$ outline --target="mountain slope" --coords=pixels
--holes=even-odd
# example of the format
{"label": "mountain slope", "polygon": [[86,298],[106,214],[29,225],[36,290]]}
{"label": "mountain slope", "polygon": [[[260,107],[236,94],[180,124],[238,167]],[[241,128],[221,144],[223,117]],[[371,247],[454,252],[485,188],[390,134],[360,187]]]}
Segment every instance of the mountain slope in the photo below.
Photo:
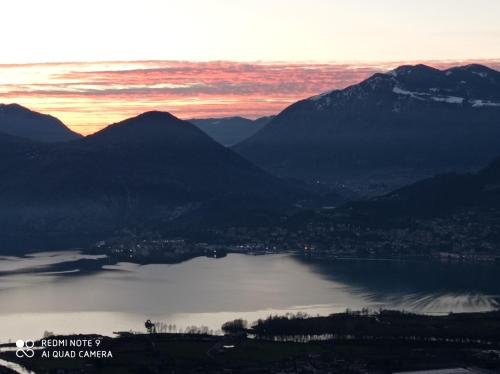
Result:
{"label": "mountain slope", "polygon": [[56,142],[74,140],[82,136],[67,128],[61,121],[54,117],[36,112],[30,110],[17,104],[0,104],[0,132],[37,141],[46,142]]}
{"label": "mountain slope", "polygon": [[461,171],[473,170],[497,157],[500,147],[500,73],[480,65],[457,67],[442,71],[423,65],[403,66],[385,74],[376,74],[359,84],[306,99],[293,104],[278,115],[261,131],[234,147],[237,152],[258,165],[282,177],[298,178],[313,183],[343,186],[368,194],[383,193],[421,178],[452,170]]}
{"label": "mountain slope", "polygon": [[438,217],[444,217],[465,210],[472,210],[477,213],[495,210],[500,213],[500,157],[476,174],[444,174],[425,179],[399,189],[386,195],[355,203],[348,204],[349,210],[356,215],[370,217],[373,221],[380,220],[384,217],[394,221],[410,219],[426,219]]}
{"label": "mountain slope", "polygon": [[15,169],[22,165],[28,164],[33,158],[36,158],[39,153],[45,151],[46,145],[42,143],[37,143],[24,138],[14,136],[0,132],[0,178],[4,180],[8,179],[10,174],[18,171]]}
{"label": "mountain slope", "polygon": [[[291,248],[304,248],[307,255],[332,257],[362,257],[373,256],[386,259],[390,257],[413,256],[435,256],[456,260],[491,261],[500,260],[500,158],[476,174],[445,174],[425,179],[382,196],[345,204],[335,209],[304,210],[290,215],[280,222],[278,227],[269,226],[266,232],[259,232],[259,237],[272,238],[273,242],[267,244]],[[300,229],[300,236],[295,235]]]}
{"label": "mountain slope", "polygon": [[273,116],[262,117],[255,120],[251,120],[246,118],[240,117],[209,118],[207,119],[194,119],[188,120],[221,144],[225,146],[231,146],[236,144],[253,135],[272,120]]}
{"label": "mountain slope", "polygon": [[119,228],[132,225],[168,224],[214,204],[223,204],[227,211],[236,211],[249,206],[255,209],[272,209],[290,204],[298,194],[282,182],[259,169],[230,150],[218,144],[193,125],[162,112],[149,112],[110,126],[90,136],[73,142],[50,145],[36,144],[32,155],[26,155],[24,142],[17,146],[22,157],[0,159],[0,237],[52,236],[60,241],[65,237],[74,238],[82,235],[87,241],[107,235]]}

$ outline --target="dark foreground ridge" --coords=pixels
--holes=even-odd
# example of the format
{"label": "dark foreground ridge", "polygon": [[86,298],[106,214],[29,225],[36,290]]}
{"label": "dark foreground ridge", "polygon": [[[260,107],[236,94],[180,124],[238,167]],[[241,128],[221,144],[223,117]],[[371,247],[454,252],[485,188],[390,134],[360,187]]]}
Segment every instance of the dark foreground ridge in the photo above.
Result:
{"label": "dark foreground ridge", "polygon": [[106,237],[125,227],[169,227],[208,220],[227,219],[234,221],[236,211],[246,218],[250,211],[279,209],[292,203],[296,197],[295,189],[251,164],[232,151],[220,145],[193,125],[168,113],[154,111],[114,124],[92,135],[66,143],[45,144],[7,135],[0,135],[0,226],[0,239],[4,250],[12,243],[27,248],[37,248],[83,246]]}
{"label": "dark foreground ridge", "polygon": [[[37,350],[34,358],[18,359],[13,351],[0,353],[0,359],[18,363],[38,373],[223,373],[387,373],[403,371],[451,368],[482,368],[470,369],[470,373],[493,373],[500,369],[500,312],[479,313],[432,316],[390,311],[371,313],[365,311],[335,314],[325,317],[308,317],[303,315],[275,317],[259,321],[247,330],[243,321],[237,320],[223,325],[226,336],[207,335],[201,330],[191,329],[190,333],[178,334],[157,333],[143,334],[122,333],[116,338],[94,336],[71,336],[46,338],[56,342],[77,339],[100,340],[99,351],[110,352],[113,358],[42,358],[42,350]],[[54,352],[68,350],[60,347],[46,347],[49,356]],[[85,349],[75,349],[77,357]],[[37,341],[34,346],[43,346],[42,341]]]}

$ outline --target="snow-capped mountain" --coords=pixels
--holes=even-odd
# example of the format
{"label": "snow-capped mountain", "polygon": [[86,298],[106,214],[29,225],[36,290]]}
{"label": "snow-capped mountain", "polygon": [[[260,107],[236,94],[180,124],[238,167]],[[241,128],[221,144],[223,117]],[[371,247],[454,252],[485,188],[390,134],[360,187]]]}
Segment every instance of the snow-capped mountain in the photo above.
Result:
{"label": "snow-capped mountain", "polygon": [[302,179],[314,184],[341,185],[366,193],[379,193],[436,173],[452,170],[465,171],[478,168],[500,155],[500,73],[482,65],[470,65],[441,70],[423,65],[410,66],[406,65],[385,73],[378,73],[358,84],[339,90],[330,91],[295,103],[278,115],[260,132],[235,147],[238,152],[255,163],[281,176]]}

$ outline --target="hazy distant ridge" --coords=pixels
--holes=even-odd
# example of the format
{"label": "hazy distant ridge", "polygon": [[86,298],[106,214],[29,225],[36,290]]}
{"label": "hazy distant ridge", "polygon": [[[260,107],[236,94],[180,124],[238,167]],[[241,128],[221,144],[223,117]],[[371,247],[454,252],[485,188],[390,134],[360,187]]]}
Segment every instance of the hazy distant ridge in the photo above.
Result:
{"label": "hazy distant ridge", "polygon": [[255,134],[271,121],[274,116],[268,116],[259,118],[255,120],[251,120],[246,118],[236,116],[236,117],[211,118],[203,119],[190,119],[188,121],[194,124],[218,142],[225,146],[231,146],[240,142]]}

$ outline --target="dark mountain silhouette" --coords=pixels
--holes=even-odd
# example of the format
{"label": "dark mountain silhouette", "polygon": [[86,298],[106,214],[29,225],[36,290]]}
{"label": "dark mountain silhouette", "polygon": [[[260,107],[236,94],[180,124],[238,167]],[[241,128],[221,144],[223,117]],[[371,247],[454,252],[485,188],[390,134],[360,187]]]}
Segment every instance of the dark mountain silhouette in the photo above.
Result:
{"label": "dark mountain silhouette", "polygon": [[476,174],[459,174],[453,173],[434,176],[417,182],[380,197],[372,198],[366,201],[351,203],[342,208],[350,211],[351,215],[369,218],[373,221],[385,219],[392,221],[398,221],[410,219],[422,219],[447,216],[465,210],[478,215],[488,212],[495,212],[500,213],[500,157]]}
{"label": "dark mountain silhouette", "polygon": [[[319,251],[330,251],[333,256],[350,256],[354,253],[358,256],[378,256],[384,258],[395,256],[432,256],[437,255],[447,257],[449,252],[454,253],[453,257],[493,261],[499,256],[500,230],[500,157],[487,167],[474,174],[470,173],[459,174],[455,173],[442,174],[416,182],[384,195],[363,200],[348,202],[333,209],[305,209],[291,214],[281,221],[285,233],[300,230],[302,243],[309,242]],[[283,241],[298,245],[293,237],[289,236]]]}
{"label": "dark mountain silhouette", "polygon": [[481,65],[471,65],[440,70],[423,65],[403,66],[384,74],[379,73],[360,83],[341,90],[336,90],[295,103],[276,116],[266,127],[233,148],[243,156],[279,176],[297,178],[316,184],[346,187],[365,194],[379,194],[429,176],[450,171],[462,172],[476,170],[498,156],[500,148],[500,73]]}
{"label": "dark mountain silhouette", "polygon": [[0,177],[5,180],[9,178],[10,173],[18,172],[17,168],[21,165],[27,164],[41,152],[45,150],[46,145],[42,143],[37,143],[24,138],[22,138],[6,134],[0,132]]}
{"label": "dark mountain silhouette", "polygon": [[255,120],[251,120],[246,118],[236,116],[236,117],[213,118],[203,119],[192,119],[188,121],[194,124],[218,142],[225,146],[231,146],[236,144],[253,135],[272,120],[273,116],[262,117]]}
{"label": "dark mountain silhouette", "polygon": [[[67,143],[41,144],[5,135],[0,137],[2,153],[5,157],[0,160],[0,237],[8,238],[31,237],[53,237],[63,243],[63,238],[93,240],[128,225],[169,225],[180,218],[187,222],[190,215],[197,216],[198,212],[213,213],[208,208],[216,209],[222,206],[229,215],[246,207],[254,209],[275,209],[292,203],[299,194],[279,180],[251,164],[230,150],[218,144],[193,125],[164,112],[149,112],[108,127],[88,137]],[[10,150],[3,153],[5,143]]]}
{"label": "dark mountain silhouette", "polygon": [[33,140],[43,142],[56,142],[67,141],[81,138],[81,136],[68,128],[58,119],[49,115],[39,113],[28,109],[17,104],[0,104],[0,132]]}

